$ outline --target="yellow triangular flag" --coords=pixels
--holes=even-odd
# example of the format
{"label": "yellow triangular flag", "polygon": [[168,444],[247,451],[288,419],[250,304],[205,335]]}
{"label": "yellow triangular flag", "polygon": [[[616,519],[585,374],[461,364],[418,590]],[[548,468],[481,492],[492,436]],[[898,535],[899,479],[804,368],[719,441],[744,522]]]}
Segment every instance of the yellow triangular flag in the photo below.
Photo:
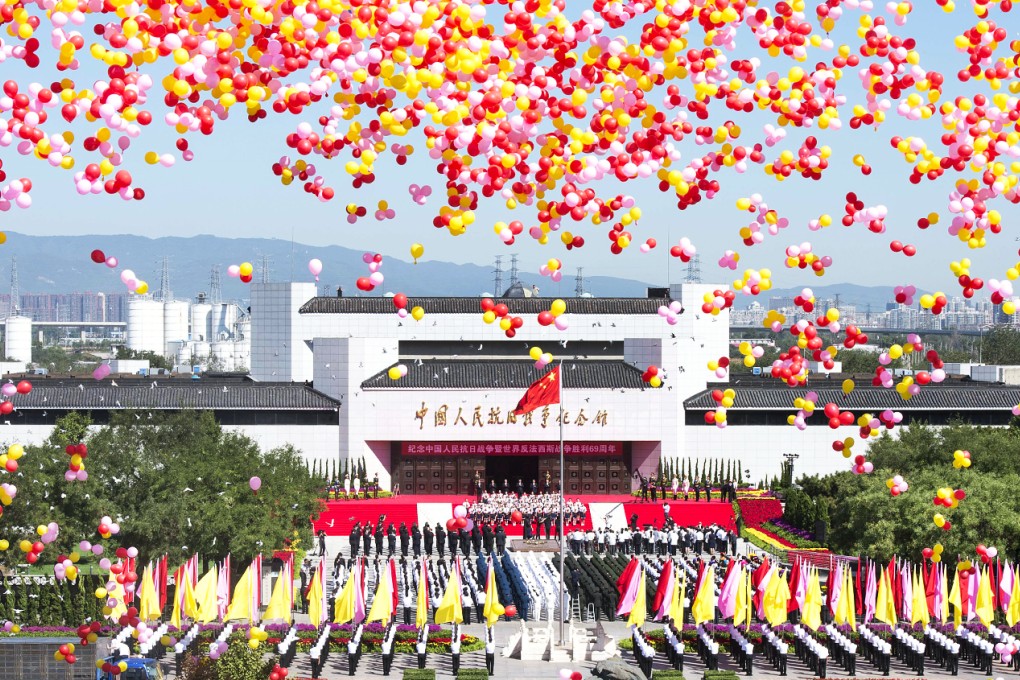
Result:
{"label": "yellow triangular flag", "polygon": [[308,611],[310,623],[318,628],[325,619],[325,613],[323,610],[323,598],[322,565],[320,561],[319,568],[316,568],[309,588],[308,601]]}
{"label": "yellow triangular flag", "polygon": [[639,628],[643,626],[646,616],[646,574],[642,566],[641,573],[635,600],[627,621],[627,625],[633,625]]}
{"label": "yellow triangular flag", "polygon": [[851,576],[851,571],[849,568],[845,570],[845,582],[843,590],[847,593],[847,601],[848,623],[852,631],[856,631],[856,597]]}
{"label": "yellow triangular flag", "polygon": [[991,581],[987,567],[983,572],[979,572],[981,580],[978,589],[975,607],[975,612],[982,623],[986,628],[990,626],[994,618],[994,614],[993,595],[991,585]]}
{"label": "yellow triangular flag", "polygon": [[184,617],[196,620],[199,612],[194,589],[189,575],[184,574],[183,581],[184,581],[183,608],[183,613]]}
{"label": "yellow triangular flag", "polygon": [[417,628],[420,629],[427,624],[429,612],[429,598],[427,585],[428,579],[426,565],[427,560],[422,560],[422,568],[417,587],[417,604],[415,622]]}
{"label": "yellow triangular flag", "polygon": [[218,576],[215,564],[211,570],[204,575],[199,581],[195,589],[195,598],[198,610],[196,620],[200,623],[208,623],[214,621],[217,616],[217,582]]}
{"label": "yellow triangular flag", "polygon": [[812,569],[808,581],[805,593],[805,598],[802,610],[801,622],[815,632],[821,625],[821,610],[824,603],[821,591],[820,581],[817,569]]}
{"label": "yellow triangular flag", "polygon": [[714,590],[714,566],[709,566],[705,568],[704,577],[696,594],[691,609],[692,615],[696,623],[702,623],[714,619],[714,615],[716,603],[716,596]]}
{"label": "yellow triangular flag", "polygon": [[790,597],[790,593],[786,577],[783,573],[777,573],[770,581],[765,594],[763,606],[767,619],[772,626],[779,625],[787,621],[787,605]]}
{"label": "yellow triangular flag", "polygon": [[948,586],[945,574],[945,566],[941,564],[936,567],[940,570],[939,582],[941,605],[940,610],[937,614],[938,618],[941,623],[946,623],[949,619],[949,603]]}
{"label": "yellow triangular flag", "polygon": [[162,614],[159,605],[159,599],[155,587],[151,567],[147,566],[143,572],[139,604],[139,618],[144,621],[158,620]]}
{"label": "yellow triangular flag", "polygon": [[890,581],[888,577],[888,569],[882,568],[877,591],[875,619],[891,625],[896,625],[897,621],[895,602]]}
{"label": "yellow triangular flag", "polygon": [[447,586],[439,606],[436,611],[435,616],[435,624],[450,623],[463,623],[463,616],[458,569],[456,565],[451,571]]}
{"label": "yellow triangular flag", "polygon": [[292,605],[293,581],[290,568],[285,565],[275,584],[265,613],[262,618],[264,621],[281,620],[288,624],[292,624]]}
{"label": "yellow triangular flag", "polygon": [[735,567],[739,570],[738,582],[733,620],[734,627],[743,624],[749,625],[751,621],[751,598],[749,594],[749,582],[748,575],[741,564]]}
{"label": "yellow triangular flag", "polygon": [[226,621],[241,619],[252,621],[251,600],[251,567],[250,565],[243,574],[235,587],[232,598],[224,619]]}
{"label": "yellow triangular flag", "polygon": [[1006,620],[1010,627],[1015,626],[1020,619],[1020,581],[1016,577],[1016,572],[1014,568],[1014,578],[1011,593],[1011,597],[1006,614]]}
{"label": "yellow triangular flag", "polygon": [[949,597],[949,602],[953,605],[954,611],[954,628],[959,628],[962,620],[962,602],[961,597],[959,575],[960,565],[958,564],[954,574],[954,578]]}
{"label": "yellow triangular flag", "polygon": [[673,569],[674,586],[669,607],[669,617],[679,629],[683,627],[684,609],[684,602],[686,590],[686,571],[682,584],[679,578],[678,568]]}
{"label": "yellow triangular flag", "polygon": [[356,564],[348,574],[344,585],[338,598],[336,598],[334,606],[334,623],[342,624],[352,621],[354,617],[354,603],[355,571],[358,568]]}
{"label": "yellow triangular flag", "polygon": [[505,612],[505,608],[501,604],[499,600],[498,593],[493,565],[490,560],[486,582],[485,601],[483,609],[483,613],[488,627],[494,625]]}
{"label": "yellow triangular flag", "polygon": [[366,622],[381,621],[385,627],[392,615],[393,594],[392,585],[390,581],[390,570],[387,563],[381,570],[379,581],[370,610],[365,620]]}

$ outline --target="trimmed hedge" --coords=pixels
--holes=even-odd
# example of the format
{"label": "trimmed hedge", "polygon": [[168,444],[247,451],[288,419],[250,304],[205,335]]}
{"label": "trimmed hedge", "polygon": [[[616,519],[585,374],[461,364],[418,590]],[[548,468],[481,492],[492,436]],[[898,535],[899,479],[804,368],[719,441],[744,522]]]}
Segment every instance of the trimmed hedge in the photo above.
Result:
{"label": "trimmed hedge", "polygon": [[735,671],[705,670],[703,676],[704,680],[738,680],[738,675]]}
{"label": "trimmed hedge", "polygon": [[685,680],[682,672],[675,670],[654,670],[652,674],[652,680]]}
{"label": "trimmed hedge", "polygon": [[473,669],[461,669],[457,674],[457,680],[488,680],[488,674],[486,669],[471,668]]}
{"label": "trimmed hedge", "polygon": [[435,680],[436,676],[436,670],[427,668],[425,669],[419,669],[416,668],[412,669],[405,669],[403,672],[403,680]]}

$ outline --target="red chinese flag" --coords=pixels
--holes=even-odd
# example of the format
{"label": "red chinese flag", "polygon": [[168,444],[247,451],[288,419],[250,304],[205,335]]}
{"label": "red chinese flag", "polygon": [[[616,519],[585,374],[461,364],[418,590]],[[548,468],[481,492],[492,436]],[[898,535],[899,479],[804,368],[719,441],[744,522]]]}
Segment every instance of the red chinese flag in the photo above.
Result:
{"label": "red chinese flag", "polygon": [[515,415],[522,415],[541,407],[560,403],[560,370],[558,366],[531,385],[514,410]]}

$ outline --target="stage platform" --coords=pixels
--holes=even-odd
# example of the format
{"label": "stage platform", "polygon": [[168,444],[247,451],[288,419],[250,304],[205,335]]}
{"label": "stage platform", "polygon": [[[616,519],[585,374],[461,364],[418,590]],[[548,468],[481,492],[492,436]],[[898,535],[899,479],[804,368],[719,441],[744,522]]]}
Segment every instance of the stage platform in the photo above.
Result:
{"label": "stage platform", "polygon": [[[315,531],[324,530],[331,536],[347,536],[356,522],[374,525],[382,516],[386,525],[392,522],[398,528],[403,521],[409,529],[413,523],[443,524],[451,518],[454,506],[472,498],[467,496],[441,495],[403,495],[397,497],[325,502],[326,509],[313,525]],[[620,528],[636,514],[639,526],[662,525],[665,515],[662,500],[652,504],[628,495],[590,495],[586,496],[567,496],[570,501],[578,497],[587,509],[583,530],[608,525]],[[679,526],[691,526],[717,524],[731,530],[735,529],[735,518],[732,506],[717,499],[711,502],[675,501],[669,500],[670,516]],[[523,526],[511,524],[505,528],[509,539],[523,537]],[[568,525],[567,530],[574,530],[574,525]]]}

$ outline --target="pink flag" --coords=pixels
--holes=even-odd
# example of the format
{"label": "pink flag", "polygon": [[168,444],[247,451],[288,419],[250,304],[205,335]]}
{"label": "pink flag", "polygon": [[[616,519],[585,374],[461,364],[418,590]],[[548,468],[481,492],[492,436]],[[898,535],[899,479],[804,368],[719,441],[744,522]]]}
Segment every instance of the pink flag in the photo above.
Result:
{"label": "pink flag", "polygon": [[798,566],[800,572],[797,581],[796,589],[793,595],[797,603],[799,611],[803,611],[810,574],[807,566],[804,562],[800,562]]}
{"label": "pink flag", "polygon": [[218,574],[217,587],[217,605],[218,617],[222,620],[226,613],[229,606],[230,598],[230,574],[231,564],[230,555],[228,554],[225,559]]}
{"label": "pink flag", "polygon": [[933,568],[935,572],[934,596],[932,606],[932,615],[935,620],[942,620],[943,599],[942,598],[944,581],[945,577],[943,565],[939,564],[934,564]]}
{"label": "pink flag", "polygon": [[638,561],[637,568],[633,569],[630,580],[625,589],[618,605],[616,615],[618,617],[623,617],[629,615],[637,598],[638,588],[640,584],[640,577],[643,570],[643,565]]}
{"label": "pink flag", "polygon": [[[722,617],[725,618],[733,617],[736,609],[736,598],[740,576],[742,568],[739,564],[735,564],[729,569],[726,577],[721,587],[717,603],[718,608]],[[668,604],[663,605],[668,608]]]}
{"label": "pink flag", "polygon": [[659,577],[659,584],[653,604],[654,612],[654,619],[659,620],[669,615],[675,581],[673,574],[674,566],[672,560],[667,560],[664,564]]}
{"label": "pink flag", "polygon": [[874,562],[869,560],[867,567],[868,568],[866,580],[865,595],[865,603],[864,623],[867,624],[873,617],[876,610],[877,592],[876,571]]}
{"label": "pink flag", "polygon": [[355,584],[354,619],[355,624],[361,623],[364,619],[366,615],[366,600],[365,589],[366,585],[364,576],[365,566],[364,566],[363,558],[358,560],[358,566],[353,576],[356,578]]}
{"label": "pink flag", "polygon": [[978,616],[975,610],[980,581],[982,575],[979,570],[972,574],[968,580],[966,597],[968,604],[966,607],[968,623]]}
{"label": "pink flag", "polygon": [[830,610],[835,616],[841,594],[843,585],[843,569],[842,562],[837,562],[834,574],[830,580],[831,586],[831,591],[829,595],[829,604]]}
{"label": "pink flag", "polygon": [[904,560],[900,574],[903,597],[903,618],[908,621],[912,619],[913,613],[913,587],[912,576],[909,564]]}
{"label": "pink flag", "polygon": [[1003,568],[999,586],[999,598],[1003,612],[1007,611],[1011,599],[1014,593],[1015,583],[1015,575],[1012,567],[1008,560],[1007,560]]}

